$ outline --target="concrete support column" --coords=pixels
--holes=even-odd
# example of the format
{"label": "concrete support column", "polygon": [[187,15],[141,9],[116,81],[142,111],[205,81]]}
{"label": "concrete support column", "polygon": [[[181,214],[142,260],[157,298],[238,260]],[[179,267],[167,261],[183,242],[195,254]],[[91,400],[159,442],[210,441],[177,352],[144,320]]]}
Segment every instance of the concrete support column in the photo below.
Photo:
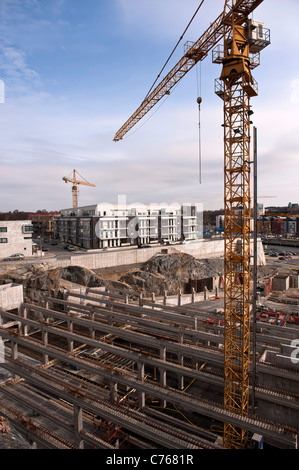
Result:
{"label": "concrete support column", "polygon": [[166,347],[164,346],[163,345],[160,349],[160,359],[164,361],[166,360]]}
{"label": "concrete support column", "polygon": [[191,302],[194,303],[195,303],[195,290],[196,289],[192,288],[192,298]]}
{"label": "concrete support column", "polygon": [[[152,293],[152,303],[155,303],[155,293]],[[154,309],[154,306],[153,307]]]}
{"label": "concrete support column", "polygon": [[[17,360],[18,358],[18,346],[17,342],[13,341],[11,341],[11,357],[13,361]],[[19,376],[16,374],[14,374],[14,379],[17,380]]]}
{"label": "concrete support column", "polygon": [[[44,327],[42,330],[42,338],[44,346],[47,347],[48,345],[48,331],[44,330]],[[49,361],[49,357],[47,353],[44,353],[43,356],[44,360],[44,364],[47,365]],[[47,317],[46,321],[46,325],[48,324],[49,320]]]}
{"label": "concrete support column", "polygon": [[165,289],[163,297],[163,304],[166,305],[167,303],[167,292]]}
{"label": "concrete support column", "polygon": [[181,306],[182,298],[181,288],[180,290],[179,288],[178,293],[178,306]]}
{"label": "concrete support column", "polygon": [[[159,368],[160,376],[160,385],[163,387],[165,387],[167,382],[166,370],[162,367]],[[164,361],[166,360],[166,347],[161,347],[160,352],[160,359]],[[167,403],[166,400],[161,400],[161,405],[162,407],[166,407]]]}
{"label": "concrete support column", "polygon": [[[178,388],[179,390],[183,390],[184,388],[184,375],[182,374],[178,374]],[[178,362],[182,367],[184,363],[184,358],[183,354],[179,353],[178,356]]]}
{"label": "concrete support column", "polygon": [[[68,339],[68,348],[70,353],[73,353],[73,348],[74,344],[73,340]],[[68,323],[68,331],[71,333],[73,333],[73,321],[69,320]]]}
{"label": "concrete support column", "polygon": [[204,300],[207,300],[208,295],[207,294],[207,288],[205,285],[204,290]]}
{"label": "concrete support column", "polygon": [[14,341],[11,341],[11,354],[12,360],[17,360],[18,358],[18,343]]}
{"label": "concrete support column", "polygon": [[181,332],[179,332],[178,335],[178,342],[179,344],[183,344],[184,338],[184,334]]}
{"label": "concrete support column", "polygon": [[90,335],[91,339],[93,339],[94,341],[95,337],[95,331],[91,326],[90,331]]}
{"label": "concrete support column", "polygon": [[[86,289],[80,289],[80,294],[81,296],[85,295]],[[85,305],[85,299],[81,297],[80,298],[80,303],[81,305]]]}
{"label": "concrete support column", "polygon": [[117,402],[117,395],[118,389],[117,382],[116,382],[112,380],[110,382],[110,401],[113,402]]}
{"label": "concrete support column", "polygon": [[[95,331],[91,326],[90,331],[90,335],[91,339],[95,339]],[[89,318],[93,323],[94,321],[95,312],[93,311],[91,311],[89,317]]]}
{"label": "concrete support column", "polygon": [[125,297],[125,304],[129,304],[129,297],[127,294]]}
{"label": "concrete support column", "polygon": [[[181,390],[183,390],[184,386],[184,375],[179,373],[178,376],[178,388]],[[178,358],[178,363],[183,366],[184,362],[184,357],[182,353],[179,353],[177,354]],[[184,336],[182,332],[179,332],[178,337],[178,344],[183,344],[184,338]]]}
{"label": "concrete support column", "polygon": [[[27,320],[27,307],[24,307],[23,305],[22,309],[22,313],[23,319]],[[28,326],[27,324],[23,324],[23,334],[24,336],[28,336]]]}
{"label": "concrete support column", "polygon": [[78,438],[79,442],[79,448],[82,449],[84,448],[84,441],[80,438],[80,434],[83,429],[83,417],[82,408],[74,404],[74,409],[73,407],[74,413],[74,425],[75,433]]}
{"label": "concrete support column", "polygon": [[[144,363],[139,361],[138,364],[138,379],[142,381],[144,381],[144,370],[145,368]],[[144,408],[145,404],[145,393],[141,391],[138,391],[138,405],[140,408]]]}
{"label": "concrete support column", "polygon": [[143,302],[142,299],[143,301],[143,296],[141,292],[140,294],[139,301],[139,306],[143,306]]}

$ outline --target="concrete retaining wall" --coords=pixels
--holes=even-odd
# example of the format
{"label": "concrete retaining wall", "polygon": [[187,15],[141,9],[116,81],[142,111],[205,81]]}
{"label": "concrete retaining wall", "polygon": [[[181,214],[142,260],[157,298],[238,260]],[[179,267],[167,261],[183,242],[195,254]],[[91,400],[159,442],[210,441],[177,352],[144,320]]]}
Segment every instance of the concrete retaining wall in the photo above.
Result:
{"label": "concrete retaining wall", "polygon": [[[218,240],[201,240],[196,242],[192,242],[188,244],[181,244],[169,246],[158,246],[140,249],[135,248],[101,251],[90,252],[87,254],[77,255],[71,255],[69,260],[57,260],[54,266],[61,267],[65,267],[71,265],[81,266],[90,269],[102,269],[117,266],[140,264],[144,263],[154,256],[166,252],[170,254],[179,252],[189,254],[199,259],[223,257],[224,251],[224,239]],[[265,258],[262,244],[259,240],[258,247],[258,257],[260,266],[265,264]]]}

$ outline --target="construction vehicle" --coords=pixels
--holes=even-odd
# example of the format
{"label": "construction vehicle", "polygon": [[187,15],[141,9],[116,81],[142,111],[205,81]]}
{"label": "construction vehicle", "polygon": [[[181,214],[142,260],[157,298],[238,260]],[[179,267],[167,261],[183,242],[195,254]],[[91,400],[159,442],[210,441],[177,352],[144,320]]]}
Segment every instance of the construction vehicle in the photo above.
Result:
{"label": "construction vehicle", "polygon": [[[72,207],[74,208],[78,207],[78,190],[77,185],[84,185],[88,186],[95,187],[95,184],[88,183],[85,179],[85,181],[81,181],[76,178],[76,171],[74,168],[73,173],[73,179],[68,178],[66,177],[62,177],[62,180],[66,182],[66,183],[70,182],[73,183],[72,190]],[[81,175],[79,176],[84,179]]]}
{"label": "construction vehicle", "polygon": [[[250,370],[250,222],[251,215],[250,176],[250,140],[250,130],[252,110],[249,99],[258,95],[258,87],[251,71],[260,64],[260,51],[270,44],[270,33],[263,23],[248,18],[264,0],[226,0],[222,12],[195,43],[186,43],[184,55],[180,60],[153,90],[149,92],[140,106],[115,135],[114,141],[118,141],[158,102],[200,61],[206,58],[209,52],[213,48],[212,57],[213,63],[222,64],[222,72],[219,79],[215,79],[215,93],[223,100],[224,120],[222,125],[224,129],[224,201],[225,215],[224,238],[224,308],[225,312],[224,329],[224,407],[230,412],[243,416],[249,416],[249,377],[254,375]],[[229,423],[224,423],[223,440],[224,446],[228,448],[244,448],[247,444],[248,436],[245,430],[237,428]],[[223,45],[218,45],[219,40],[223,40]],[[196,101],[201,104],[201,96]]]}

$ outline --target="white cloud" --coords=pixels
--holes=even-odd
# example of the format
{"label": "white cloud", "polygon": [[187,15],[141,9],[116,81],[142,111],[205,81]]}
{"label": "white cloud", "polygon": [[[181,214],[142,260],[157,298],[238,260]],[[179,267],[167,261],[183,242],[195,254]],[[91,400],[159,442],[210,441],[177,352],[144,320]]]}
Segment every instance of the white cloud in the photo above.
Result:
{"label": "white cloud", "polygon": [[26,59],[26,55],[23,51],[19,50],[14,47],[10,46],[2,46],[0,49],[1,58],[2,58],[0,65],[1,69],[5,72],[8,78],[18,79],[33,80],[39,78],[39,74],[27,65]]}
{"label": "white cloud", "polygon": [[[123,24],[127,26],[127,33],[131,33],[136,37],[150,37],[153,43],[167,38],[174,41],[173,46],[186,28],[198,7],[200,2],[197,0],[185,0],[183,6],[181,0],[173,0],[165,2],[161,2],[161,0],[118,0],[118,4],[121,12]],[[203,4],[189,28],[183,41],[191,40],[196,41],[210,23],[215,20],[222,11],[224,2],[221,0],[210,0],[203,3]]]}
{"label": "white cloud", "polygon": [[[118,194],[126,194],[129,201],[151,202],[194,201],[203,202],[206,209],[223,207],[223,167],[222,102],[213,93],[213,82],[220,72],[208,56],[202,68],[202,93],[203,101],[201,113],[202,157],[202,184],[199,184],[198,153],[198,115],[195,72],[191,71],[162,107],[147,121],[148,115],[119,143],[113,142],[114,134],[140,103],[135,101],[137,95],[142,99],[146,93],[149,84],[144,77],[155,77],[158,70],[153,68],[153,57],[166,57],[199,4],[198,0],[185,0],[183,8],[180,0],[120,0],[109,3],[110,11],[117,13],[123,44],[112,42],[110,36],[103,36],[97,45],[92,35],[89,43],[82,42],[80,51],[74,46],[77,62],[76,77],[70,72],[71,62],[65,65],[66,77],[58,73],[57,68],[65,56],[58,55],[58,49],[68,49],[70,42],[64,43],[62,20],[71,25],[68,30],[69,40],[75,29],[67,12],[67,2],[50,0],[44,8],[44,3],[36,1],[11,0],[2,2],[0,10],[11,22],[15,13],[21,31],[5,28],[0,53],[0,69],[6,73],[8,99],[0,107],[1,140],[0,159],[3,178],[2,191],[7,197],[0,210],[36,210],[42,207],[57,209],[70,206],[72,189],[60,179],[75,168],[89,181],[96,184],[96,188],[81,188],[79,198],[83,204],[104,201],[117,202]],[[253,73],[259,83],[260,95],[252,100],[254,112],[253,121],[258,128],[259,146],[259,181],[261,193],[279,196],[274,203],[285,203],[298,197],[296,168],[298,143],[297,123],[299,94],[299,68],[295,60],[299,28],[295,27],[298,4],[291,0],[284,1],[284,12],[289,21],[281,21],[280,2],[273,0],[272,4],[265,2],[258,8],[256,18],[264,20],[266,26],[272,29],[272,44],[262,54],[261,66]],[[223,0],[205,2],[201,13],[184,39],[196,40],[223,7]],[[109,55],[103,55],[101,64],[94,63],[94,55],[87,57],[86,43],[94,49],[109,50]],[[83,85],[80,72],[95,75],[97,84],[93,89]],[[75,33],[87,41],[89,32],[88,14],[82,20],[86,26]],[[118,59],[119,48],[132,58],[127,63]],[[57,30],[53,22],[53,16],[48,15],[49,10],[57,15]],[[51,73],[51,89],[45,73],[47,66]],[[25,26],[30,33],[25,43],[22,36]],[[38,60],[43,57],[43,68]],[[33,37],[39,44],[32,44]]]}

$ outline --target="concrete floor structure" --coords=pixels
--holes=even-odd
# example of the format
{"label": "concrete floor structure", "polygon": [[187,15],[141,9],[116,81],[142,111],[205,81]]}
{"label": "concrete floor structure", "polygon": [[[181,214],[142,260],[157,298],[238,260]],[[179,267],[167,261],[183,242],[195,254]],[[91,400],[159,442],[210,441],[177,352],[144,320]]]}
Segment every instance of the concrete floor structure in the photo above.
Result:
{"label": "concrete floor structure", "polygon": [[[282,328],[276,325],[268,325],[265,331],[263,322],[257,322],[257,360],[255,398],[248,419],[227,411],[223,406],[223,315],[220,309],[216,312],[211,300],[212,315],[216,321],[211,322],[211,312],[200,309],[200,304],[179,306],[161,305],[132,291],[85,289],[78,293],[66,293],[64,299],[48,298],[45,307],[23,303],[18,314],[0,309],[0,333],[5,345],[5,360],[2,366],[12,376],[0,384],[0,414],[8,418],[16,428],[37,448],[72,449],[76,448],[125,449],[223,449],[220,431],[226,421],[247,430],[249,448],[255,435],[262,436],[265,445],[286,449],[297,448],[299,414],[298,391],[299,374],[298,366],[289,360],[273,360],[273,355],[281,356],[281,344],[288,345],[298,336],[299,329],[294,325]],[[8,329],[3,326],[9,322],[15,322]]]}

